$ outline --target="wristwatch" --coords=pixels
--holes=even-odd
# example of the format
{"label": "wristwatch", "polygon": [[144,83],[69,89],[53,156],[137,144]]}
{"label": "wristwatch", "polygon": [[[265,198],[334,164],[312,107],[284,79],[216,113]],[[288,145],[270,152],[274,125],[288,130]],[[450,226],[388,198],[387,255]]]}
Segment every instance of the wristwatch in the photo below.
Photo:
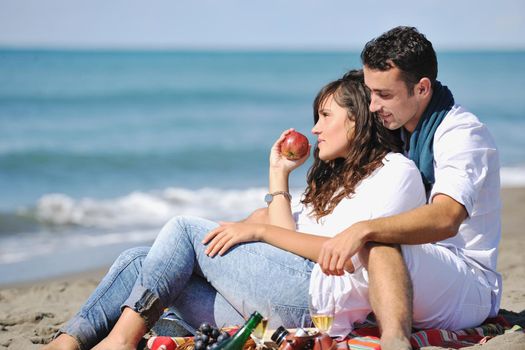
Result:
{"label": "wristwatch", "polygon": [[292,200],[292,197],[289,192],[285,191],[276,191],[278,192],[268,193],[265,195],[264,199],[268,206],[272,202],[274,197],[278,195],[282,195],[290,201]]}

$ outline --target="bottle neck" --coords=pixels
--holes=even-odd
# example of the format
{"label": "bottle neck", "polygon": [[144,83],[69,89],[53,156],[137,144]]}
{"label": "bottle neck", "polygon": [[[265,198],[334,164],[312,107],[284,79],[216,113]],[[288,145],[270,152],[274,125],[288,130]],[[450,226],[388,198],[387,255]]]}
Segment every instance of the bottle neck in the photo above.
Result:
{"label": "bottle neck", "polygon": [[238,330],[232,337],[226,340],[222,343],[218,345],[217,350],[241,350],[248,339],[250,335],[257,326],[262,320],[262,315],[255,311],[250,317],[243,327]]}
{"label": "bottle neck", "polygon": [[249,330],[250,332],[253,331],[262,320],[262,315],[256,311],[254,311],[248,320],[242,328],[241,328],[239,333],[242,333],[242,330]]}

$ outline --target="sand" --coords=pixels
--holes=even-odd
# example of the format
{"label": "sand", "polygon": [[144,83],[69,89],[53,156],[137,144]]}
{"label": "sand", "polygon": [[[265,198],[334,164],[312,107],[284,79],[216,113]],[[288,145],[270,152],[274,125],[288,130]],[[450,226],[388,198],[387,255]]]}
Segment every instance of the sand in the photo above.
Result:
{"label": "sand", "polygon": [[[78,310],[103,275],[105,271],[94,271],[47,281],[10,287],[0,289],[0,349],[23,350],[39,349],[43,344],[48,342],[57,329]],[[521,237],[525,227],[525,188],[509,188],[502,191],[503,205],[502,217],[503,227],[503,236],[500,248],[498,267],[503,276],[504,291],[501,308],[519,313],[518,318],[522,324],[525,318],[525,240]],[[463,349],[479,349],[484,350],[507,349],[525,349],[525,333],[512,333],[496,337],[485,344]],[[442,349],[432,347],[424,349]]]}

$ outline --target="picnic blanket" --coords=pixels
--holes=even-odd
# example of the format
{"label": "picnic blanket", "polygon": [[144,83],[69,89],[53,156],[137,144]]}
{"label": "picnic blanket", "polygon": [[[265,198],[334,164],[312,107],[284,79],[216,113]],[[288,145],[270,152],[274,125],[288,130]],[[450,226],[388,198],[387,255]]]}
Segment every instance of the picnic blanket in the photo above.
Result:
{"label": "picnic blanket", "polygon": [[[456,331],[451,331],[440,329],[432,329],[415,331],[411,337],[411,344],[414,349],[418,349],[426,346],[436,346],[457,349],[478,344],[484,344],[495,336],[510,332],[524,332],[525,310],[519,314],[511,312],[505,310],[501,310],[498,316],[494,318],[488,319],[479,327],[464,329]],[[337,345],[338,350],[380,350],[379,335],[379,329],[373,324],[367,323],[356,327],[343,341],[339,341]],[[192,337],[156,337],[148,342],[150,350],[162,350],[162,348],[153,345],[155,341],[159,344],[163,344],[168,342],[174,346],[166,349],[173,349],[180,347],[192,341]]]}
{"label": "picnic blanket", "polygon": [[[434,346],[457,349],[478,344],[483,344],[497,335],[501,335],[507,332],[524,332],[522,326],[511,323],[511,313],[507,313],[506,317],[504,312],[493,318],[487,319],[483,324],[478,327],[452,331],[441,329],[431,329],[415,331],[412,335],[410,340],[413,349],[417,349],[427,346]],[[362,325],[351,332],[346,342],[349,350],[364,350],[381,349],[379,342],[379,331],[376,326],[366,325]]]}

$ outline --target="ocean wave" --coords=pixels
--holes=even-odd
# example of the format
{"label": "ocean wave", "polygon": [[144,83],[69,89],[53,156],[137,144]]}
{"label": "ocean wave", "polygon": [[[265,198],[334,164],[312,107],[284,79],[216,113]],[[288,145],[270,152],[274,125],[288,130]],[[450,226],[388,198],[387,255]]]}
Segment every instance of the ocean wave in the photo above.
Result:
{"label": "ocean wave", "polygon": [[132,246],[149,244],[153,241],[158,233],[157,229],[150,229],[148,230],[136,230],[114,231],[101,234],[85,232],[76,232],[73,234],[55,235],[50,232],[41,232],[37,234],[28,234],[9,237],[2,239],[2,245],[0,248],[0,264],[14,264],[36,259],[42,257],[69,251],[76,251],[80,254],[90,250],[113,245],[125,245]]}
{"label": "ocean wave", "polygon": [[[239,189],[203,188],[195,190],[176,187],[170,187],[163,190],[146,192],[135,191],[123,196],[105,199],[87,198],[77,198],[61,193],[50,193],[43,196],[33,205],[14,212],[4,213],[0,216],[0,265],[12,266],[48,258],[60,254],[88,254],[93,251],[102,249],[116,254],[127,247],[150,244],[164,224],[174,216],[183,215],[203,217],[215,221],[235,221],[244,218],[257,208],[265,206],[263,198],[268,189],[261,187]],[[525,166],[519,167],[506,167],[501,170],[502,187],[525,187]],[[302,189],[291,190],[295,203],[300,199]]]}
{"label": "ocean wave", "polygon": [[[20,264],[41,259],[47,259],[51,256],[78,254],[82,256],[101,249],[115,253],[132,246],[151,244],[162,226],[172,217],[181,215],[202,217],[215,221],[233,221],[243,219],[255,209],[265,206],[263,198],[267,190],[263,188],[233,189],[205,188],[194,190],[170,187],[161,191],[149,192],[133,192],[121,197],[106,199],[83,198],[77,199],[62,193],[53,193],[42,196],[33,207],[21,209],[15,214],[3,215],[11,217],[12,222],[16,216],[20,219],[35,224],[31,226],[20,226],[28,231],[10,232],[8,228],[0,231],[0,266],[4,265]],[[297,191],[292,191],[293,198],[298,199],[301,194]],[[16,227],[11,221],[9,227]],[[3,224],[0,220],[0,229]]]}
{"label": "ocean wave", "polygon": [[[203,217],[212,220],[239,220],[245,217],[254,210],[265,205],[263,198],[268,189],[261,187],[242,189],[224,189],[207,187],[195,190],[184,188],[170,187],[160,191],[142,192],[138,191],[132,192],[124,196],[106,199],[83,198],[77,199],[62,193],[52,193],[42,196],[32,208],[23,209],[18,213],[25,217],[29,215],[34,220],[29,222],[33,225],[37,222],[44,224],[61,225],[74,225],[83,227],[107,229],[138,227],[143,228],[160,226],[175,215],[187,215]],[[518,167],[505,167],[501,169],[501,181],[502,187],[525,187],[525,166]],[[296,201],[301,195],[302,189],[293,189],[292,194]]]}
{"label": "ocean wave", "polygon": [[266,189],[262,188],[252,188],[241,190],[228,190],[213,188],[204,188],[196,190],[192,190],[181,188],[168,188],[159,192],[133,192],[125,196],[111,199],[95,199],[89,198],[75,199],[64,194],[48,194],[41,197],[33,210],[33,214],[39,222],[56,225],[74,225],[86,227],[109,229],[128,227],[147,227],[160,226],[175,215],[189,215],[202,217],[214,220],[238,220],[244,218],[252,211],[257,208],[265,205],[263,199]]}

